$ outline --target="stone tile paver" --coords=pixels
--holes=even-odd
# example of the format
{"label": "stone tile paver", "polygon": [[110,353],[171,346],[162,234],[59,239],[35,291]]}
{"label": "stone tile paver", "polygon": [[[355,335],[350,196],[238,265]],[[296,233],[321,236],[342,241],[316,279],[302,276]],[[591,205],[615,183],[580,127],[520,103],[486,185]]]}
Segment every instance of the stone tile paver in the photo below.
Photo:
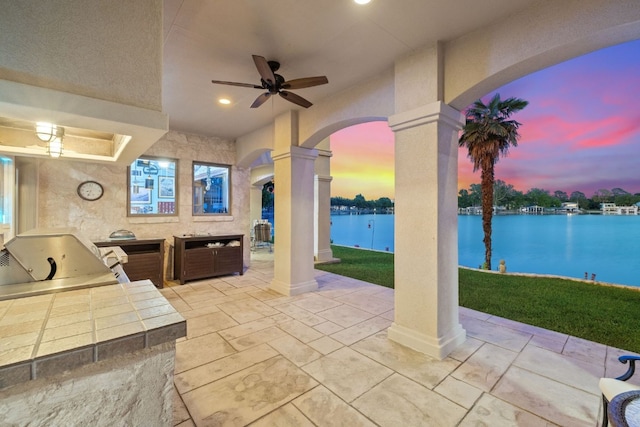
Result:
{"label": "stone tile paver", "polygon": [[[174,425],[185,427],[216,425],[289,426],[397,426],[430,425],[468,427],[482,425],[499,427],[524,426],[598,426],[602,410],[597,383],[601,376],[615,377],[627,369],[616,358],[629,352],[462,307],[458,308],[460,323],[466,329],[467,340],[442,360],[436,360],[388,340],[386,329],[394,320],[394,290],[316,270],[319,291],[288,297],[268,289],[273,276],[273,254],[252,253],[251,266],[243,276],[235,275],[164,288],[160,291],[187,320],[188,336],[177,341],[176,350],[175,399]],[[71,307],[62,307],[50,327],[62,326]]]}
{"label": "stone tile paver", "polygon": [[466,409],[452,402],[440,395],[398,374],[393,375],[367,392],[353,403],[354,407],[366,415],[377,424],[384,427],[411,426],[455,426],[466,415]]}
{"label": "stone tile paver", "polygon": [[394,372],[378,363],[373,361],[349,348],[344,347],[303,367],[306,372],[344,400],[350,402],[367,391]]}

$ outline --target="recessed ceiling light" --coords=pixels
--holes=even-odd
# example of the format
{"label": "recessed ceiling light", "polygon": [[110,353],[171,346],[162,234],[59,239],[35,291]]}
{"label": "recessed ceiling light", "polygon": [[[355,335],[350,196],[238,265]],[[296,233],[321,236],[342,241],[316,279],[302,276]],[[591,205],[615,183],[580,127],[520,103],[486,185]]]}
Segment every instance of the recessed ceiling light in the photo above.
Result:
{"label": "recessed ceiling light", "polygon": [[231,101],[229,99],[225,98],[220,98],[218,101],[220,104],[227,105],[231,104]]}
{"label": "recessed ceiling light", "polygon": [[362,5],[367,4],[372,0],[354,0],[356,3]]}

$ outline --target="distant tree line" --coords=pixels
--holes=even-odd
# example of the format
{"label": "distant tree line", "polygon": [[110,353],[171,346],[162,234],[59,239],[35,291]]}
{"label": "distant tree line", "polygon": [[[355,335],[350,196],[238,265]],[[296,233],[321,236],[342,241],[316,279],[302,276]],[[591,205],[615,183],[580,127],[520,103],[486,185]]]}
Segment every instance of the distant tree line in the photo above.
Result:
{"label": "distant tree line", "polygon": [[[366,200],[362,194],[357,194],[354,199],[350,199],[342,197],[331,197],[331,206],[344,206],[348,208],[355,208],[360,211],[373,211],[374,209],[379,212],[382,212],[394,207],[394,203],[389,197],[382,197],[376,200]],[[263,185],[262,192],[262,209],[273,210],[274,206],[274,184],[272,180]]]}
{"label": "distant tree line", "polygon": [[384,210],[388,208],[392,208],[394,206],[394,202],[389,197],[382,197],[376,200],[366,200],[362,194],[357,194],[354,199],[350,199],[342,197],[331,197],[331,206],[344,206],[348,208],[354,207],[360,210]]}
{"label": "distant tree line", "polygon": [[[560,207],[563,202],[577,202],[580,209],[599,210],[601,203],[614,203],[619,206],[630,206],[640,201],[640,193],[632,194],[621,188],[603,189],[598,190],[589,199],[583,192],[575,191],[570,194],[559,190],[553,192],[538,188],[532,188],[525,192],[516,190],[513,185],[500,180],[496,180],[493,187],[494,206],[503,206],[508,209],[518,209],[523,207],[536,205],[547,208]],[[480,184],[471,184],[469,188],[460,190],[458,194],[458,208],[464,208],[474,206],[481,206],[482,194]]]}

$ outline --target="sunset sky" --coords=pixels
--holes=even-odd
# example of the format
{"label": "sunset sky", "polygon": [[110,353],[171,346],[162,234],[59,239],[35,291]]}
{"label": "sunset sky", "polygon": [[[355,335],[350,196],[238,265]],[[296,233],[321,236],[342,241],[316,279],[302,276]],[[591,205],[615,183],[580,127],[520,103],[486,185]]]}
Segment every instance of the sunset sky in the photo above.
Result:
{"label": "sunset sky", "polygon": [[[566,192],[581,191],[589,198],[599,189],[621,188],[632,193],[640,193],[640,40],[598,51],[540,71],[515,81],[496,90],[503,99],[513,96],[529,100],[529,106],[512,117],[522,124],[518,146],[510,150],[508,157],[501,158],[496,166],[496,178],[513,185],[518,190],[525,192],[531,188],[542,188],[552,193],[558,189]],[[394,196],[394,178],[393,134],[385,122],[374,122],[344,129],[331,136],[332,163],[332,195],[352,198],[361,193],[367,200]],[[480,182],[480,172],[472,173],[472,166],[465,149],[459,151],[458,188],[468,188],[470,184]]]}

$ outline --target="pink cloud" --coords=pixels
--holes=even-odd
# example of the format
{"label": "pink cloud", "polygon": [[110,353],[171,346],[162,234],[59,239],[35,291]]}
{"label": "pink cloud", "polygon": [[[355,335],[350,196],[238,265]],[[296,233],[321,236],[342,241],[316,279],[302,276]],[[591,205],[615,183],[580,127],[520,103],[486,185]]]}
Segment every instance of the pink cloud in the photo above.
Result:
{"label": "pink cloud", "polygon": [[640,135],[640,117],[621,117],[617,116],[602,120],[600,123],[592,124],[590,126],[591,133],[595,133],[596,137],[582,139],[578,141],[573,145],[573,149],[601,147],[607,147],[629,143],[629,137],[636,135]]}

